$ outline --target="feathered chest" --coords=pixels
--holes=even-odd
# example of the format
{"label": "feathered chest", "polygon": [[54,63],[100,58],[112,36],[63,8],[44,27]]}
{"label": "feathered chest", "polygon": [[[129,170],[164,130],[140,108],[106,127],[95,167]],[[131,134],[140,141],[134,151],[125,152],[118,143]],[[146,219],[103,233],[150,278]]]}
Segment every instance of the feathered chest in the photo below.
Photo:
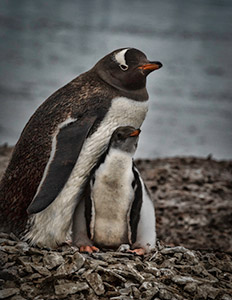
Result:
{"label": "feathered chest", "polygon": [[134,198],[134,192],[132,186],[132,182],[134,178],[132,168],[132,157],[128,154],[119,150],[111,149],[104,163],[96,170],[93,182],[91,188],[92,212],[93,218],[91,222],[91,236],[95,243],[107,246],[117,246],[123,243],[128,243],[128,216],[132,202]]}

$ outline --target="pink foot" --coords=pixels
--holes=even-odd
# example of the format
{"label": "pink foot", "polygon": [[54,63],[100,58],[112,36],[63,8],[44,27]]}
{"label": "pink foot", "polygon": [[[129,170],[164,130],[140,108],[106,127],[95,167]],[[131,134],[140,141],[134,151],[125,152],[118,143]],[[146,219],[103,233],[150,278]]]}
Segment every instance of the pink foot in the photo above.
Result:
{"label": "pink foot", "polygon": [[142,256],[145,254],[145,249],[143,248],[139,248],[132,250],[128,250],[129,253],[132,253],[137,255]]}
{"label": "pink foot", "polygon": [[90,254],[94,252],[99,252],[99,249],[97,247],[93,246],[80,246],[79,250],[80,252],[84,252]]}

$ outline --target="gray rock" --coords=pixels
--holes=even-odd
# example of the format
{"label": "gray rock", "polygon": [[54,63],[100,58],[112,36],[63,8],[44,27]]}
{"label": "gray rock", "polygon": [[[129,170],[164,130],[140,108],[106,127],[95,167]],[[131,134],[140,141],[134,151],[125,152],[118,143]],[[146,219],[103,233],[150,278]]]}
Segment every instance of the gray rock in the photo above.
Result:
{"label": "gray rock", "polygon": [[18,249],[22,255],[23,254],[24,254],[28,252],[30,248],[28,244],[28,243],[21,241],[16,244],[16,249]]}
{"label": "gray rock", "polygon": [[51,274],[48,269],[39,265],[33,264],[31,264],[31,267],[40,274],[44,276],[50,276]]}
{"label": "gray rock", "polygon": [[89,288],[88,284],[84,282],[78,282],[66,281],[60,280],[62,281],[58,281],[54,288],[55,288],[55,294],[59,296],[59,295],[63,296],[67,296],[71,294],[74,294],[81,291],[88,290]]}
{"label": "gray rock", "polygon": [[172,279],[174,277],[175,273],[173,270],[166,268],[160,268],[161,276],[164,277],[166,278],[164,279]]}
{"label": "gray rock", "polygon": [[7,238],[1,238],[0,236],[0,245],[3,245],[1,246],[6,245],[13,246],[17,244],[17,242],[12,240],[10,240]]}
{"label": "gray rock", "polygon": [[18,256],[18,261],[22,264],[22,268],[20,270],[21,273],[25,273],[25,272],[30,274],[34,272],[34,271],[31,266],[31,257],[27,256],[20,256],[19,258]]}
{"label": "gray rock", "polygon": [[41,265],[42,266],[43,255],[33,255],[31,258],[32,262],[37,265]]}
{"label": "gray rock", "polygon": [[165,289],[160,289],[159,293],[159,297],[162,299],[167,300],[172,300],[173,298],[173,294]]}
{"label": "gray rock", "polygon": [[198,262],[198,260],[195,255],[193,251],[189,250],[184,247],[180,246],[176,246],[178,247],[167,248],[163,248],[161,251],[161,253],[165,255],[169,254],[173,254],[180,253],[187,255],[188,258],[197,262]]}
{"label": "gray rock", "polygon": [[127,264],[127,269],[132,273],[134,277],[137,281],[142,283],[145,279],[133,266],[132,264]]}
{"label": "gray rock", "polygon": [[85,260],[84,256],[79,253],[80,252],[75,252],[75,254],[67,258],[66,262],[59,266],[55,274],[56,276],[60,275],[65,276],[74,273],[80,269],[83,265],[85,261]]}
{"label": "gray rock", "polygon": [[195,279],[189,276],[184,276],[176,275],[172,277],[172,281],[177,284],[182,285],[184,285],[188,283],[196,283],[200,284],[202,282],[200,281]]}
{"label": "gray rock", "polygon": [[159,288],[157,287],[153,287],[149,289],[143,292],[142,291],[141,298],[142,299],[150,300],[154,298],[154,296],[158,294],[159,290]]}
{"label": "gray rock", "polygon": [[103,295],[105,291],[105,289],[100,275],[99,274],[94,272],[95,273],[88,274],[86,277],[87,280],[89,284],[97,295]]}
{"label": "gray rock", "polygon": [[15,246],[3,245],[5,246],[1,246],[0,250],[4,252],[12,254],[16,254],[20,252],[19,249],[18,250]]}
{"label": "gray rock", "polygon": [[[5,265],[6,264],[8,260],[8,256],[7,252],[4,252],[0,250],[0,265]],[[1,246],[0,248],[1,250]]]}
{"label": "gray rock", "polygon": [[64,263],[64,258],[63,258],[61,253],[49,253],[43,257],[43,261],[44,267],[48,268],[49,270],[53,269],[58,266]]}
{"label": "gray rock", "polygon": [[131,288],[132,292],[132,296],[136,299],[141,299],[141,293],[137,287],[136,286],[132,286]]}
{"label": "gray rock", "polygon": [[228,295],[229,294],[224,294],[221,298],[221,300],[232,300],[232,296]]}
{"label": "gray rock", "polygon": [[146,282],[143,282],[139,289],[141,291],[145,291],[151,288],[153,287],[151,286],[153,286],[151,282],[144,281]]}
{"label": "gray rock", "polygon": [[28,251],[29,254],[32,255],[37,254],[42,256],[43,255],[47,253],[48,251],[33,247],[30,247]]}
{"label": "gray rock", "polygon": [[2,239],[9,240],[10,242],[10,238],[9,234],[2,232],[0,232],[0,238]]}
{"label": "gray rock", "polygon": [[225,261],[221,263],[220,266],[221,270],[223,271],[232,273],[232,263],[229,261]]}
{"label": "gray rock", "polygon": [[160,277],[161,273],[159,269],[152,264],[148,262],[145,263],[146,267],[145,268],[146,272],[148,272],[156,276],[156,277]]}
{"label": "gray rock", "polygon": [[0,299],[5,299],[18,293],[19,293],[20,290],[17,288],[9,288],[1,290],[0,291]]}
{"label": "gray rock", "polygon": [[197,289],[197,284],[193,282],[189,282],[191,283],[187,283],[184,288],[185,291],[191,294],[195,294],[195,293]]}
{"label": "gray rock", "polygon": [[12,297],[11,296],[10,300],[27,300],[25,298],[19,295],[16,295]]}
{"label": "gray rock", "polygon": [[202,285],[197,287],[197,289],[198,295],[200,300],[201,298],[199,297],[202,297],[204,299],[215,299],[217,296],[219,292],[220,291],[212,286],[208,285]]}
{"label": "gray rock", "polygon": [[0,271],[0,278],[4,279],[5,280],[15,281],[14,282],[20,281],[17,275],[17,270],[14,268],[6,269],[8,268],[4,267],[3,271]]}
{"label": "gray rock", "polygon": [[127,297],[122,295],[123,296],[119,296],[111,297],[110,300],[131,300],[132,298],[131,297]]}
{"label": "gray rock", "polygon": [[108,277],[107,275],[109,281],[111,281],[110,278],[115,277],[120,280],[120,281],[125,282],[128,280],[126,279],[122,276],[117,273],[117,271],[112,270],[104,268],[100,266],[97,269],[97,271],[102,271],[108,275]]}
{"label": "gray rock", "polygon": [[41,291],[36,288],[32,283],[23,283],[22,285],[21,283],[20,289],[23,293],[27,295],[27,298],[32,299],[34,299],[36,295],[41,294]]}
{"label": "gray rock", "polygon": [[178,252],[179,253],[175,253],[174,256],[176,258],[175,262],[180,262],[183,256],[183,254]]}
{"label": "gray rock", "polygon": [[[89,289],[89,294],[87,295],[83,295],[83,298],[78,298],[80,297],[76,298],[76,297],[72,299],[75,300],[79,299],[88,300],[99,300],[99,298],[94,292],[92,289]],[[108,298],[104,298],[102,299],[106,299]]]}
{"label": "gray rock", "polygon": [[126,288],[119,289],[119,293],[122,295],[128,295],[132,292],[132,288],[130,287],[124,287]]}
{"label": "gray rock", "polygon": [[159,291],[159,288],[157,284],[153,282],[149,282],[145,281],[146,282],[143,282],[139,289],[141,292],[141,299],[145,299],[150,300],[148,299],[153,299],[155,295],[157,295]]}

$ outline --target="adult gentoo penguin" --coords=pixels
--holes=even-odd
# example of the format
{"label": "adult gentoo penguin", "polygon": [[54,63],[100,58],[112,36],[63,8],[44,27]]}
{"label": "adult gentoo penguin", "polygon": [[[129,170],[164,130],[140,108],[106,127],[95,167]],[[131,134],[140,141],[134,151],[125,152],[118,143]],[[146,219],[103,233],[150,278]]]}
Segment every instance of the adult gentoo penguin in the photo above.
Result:
{"label": "adult gentoo penguin", "polygon": [[137,143],[140,130],[128,126],[126,127],[118,127],[114,132],[110,140],[107,150],[103,153],[95,167],[93,169],[84,189],[83,193],[79,195],[79,203],[75,210],[72,229],[73,243],[80,248],[80,251],[92,252],[98,250],[98,247],[105,247],[116,248],[123,244],[130,244],[134,250],[129,250],[138,254],[143,254],[155,247],[156,238],[155,225],[155,212],[153,203],[140,175],[133,162],[133,155],[137,147]]}
{"label": "adult gentoo penguin", "polygon": [[22,236],[33,244],[44,245],[48,247],[54,247],[64,241],[71,224],[72,215],[77,204],[75,199],[87,178],[91,169],[105,149],[114,130],[119,126],[132,126],[136,128],[140,127],[146,115],[148,107],[148,94],[146,88],[146,76],[163,65],[159,62],[150,62],[142,52],[133,48],[122,48],[114,51],[103,58],[90,70],[76,78],[53,94],[38,108],[25,127],[15,147],[12,158],[0,184],[0,224],[1,230],[12,231],[16,234]]}

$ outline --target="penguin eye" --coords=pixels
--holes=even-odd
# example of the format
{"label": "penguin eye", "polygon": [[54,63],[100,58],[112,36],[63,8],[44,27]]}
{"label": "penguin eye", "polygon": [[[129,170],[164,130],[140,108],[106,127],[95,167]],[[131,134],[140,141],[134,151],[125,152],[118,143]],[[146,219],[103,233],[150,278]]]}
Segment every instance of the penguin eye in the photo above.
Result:
{"label": "penguin eye", "polygon": [[118,133],[117,136],[118,139],[122,139],[122,134],[120,133]]}
{"label": "penguin eye", "polygon": [[128,69],[128,66],[123,64],[121,64],[119,65],[122,70],[125,71]]}

